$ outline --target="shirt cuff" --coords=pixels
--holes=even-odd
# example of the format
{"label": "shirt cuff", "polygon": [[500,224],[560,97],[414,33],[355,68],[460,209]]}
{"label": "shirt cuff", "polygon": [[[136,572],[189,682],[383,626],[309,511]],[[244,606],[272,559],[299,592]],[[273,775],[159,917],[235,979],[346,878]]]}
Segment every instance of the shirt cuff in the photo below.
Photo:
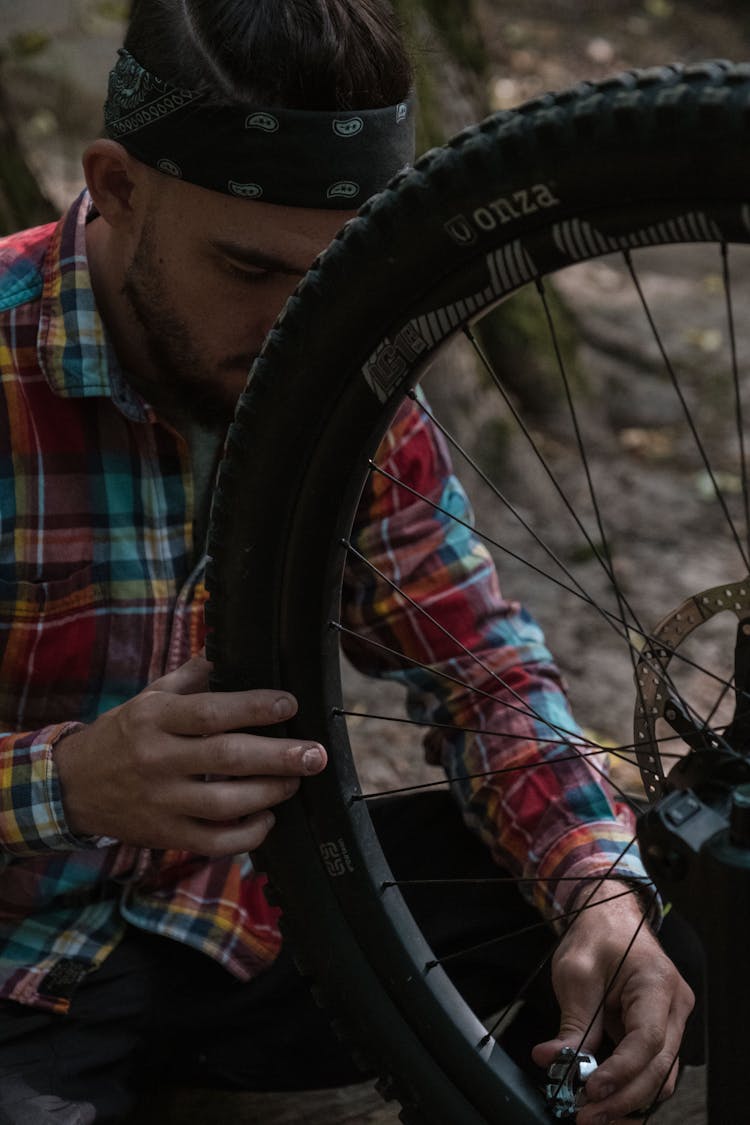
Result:
{"label": "shirt cuff", "polygon": [[10,765],[4,770],[6,777],[0,793],[0,849],[11,856],[28,857],[51,851],[63,851],[107,847],[117,842],[109,837],[80,837],[68,828],[63,805],[61,783],[54,759],[54,747],[62,738],[83,728],[83,723],[67,722],[46,727],[34,733],[5,736],[5,751]]}
{"label": "shirt cuff", "polygon": [[630,826],[624,826],[618,821],[603,821],[579,827],[558,842],[539,864],[535,875],[543,880],[535,885],[536,905],[550,920],[559,933],[564,931],[572,920],[570,913],[586,899],[586,893],[595,889],[599,881],[615,896],[624,894],[623,883],[627,884],[627,891],[634,894],[646,915],[649,924],[655,931],[659,928],[663,915],[662,902],[644,867]]}

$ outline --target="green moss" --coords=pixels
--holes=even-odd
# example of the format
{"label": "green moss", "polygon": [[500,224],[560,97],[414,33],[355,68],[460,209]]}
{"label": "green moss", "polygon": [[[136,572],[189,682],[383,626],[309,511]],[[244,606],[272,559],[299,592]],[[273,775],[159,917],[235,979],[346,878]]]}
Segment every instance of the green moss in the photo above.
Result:
{"label": "green moss", "polygon": [[26,227],[45,223],[58,216],[41,192],[21,153],[16,149],[10,148],[0,139],[0,236]]}
{"label": "green moss", "polygon": [[418,67],[417,84],[419,92],[419,116],[417,121],[416,140],[416,148],[418,153],[423,153],[432,148],[443,145],[447,141],[446,133],[436,94],[431,70],[426,66]]}
{"label": "green moss", "polygon": [[488,61],[477,26],[473,11],[473,0],[394,0],[394,6],[405,28],[412,45],[419,94],[420,114],[417,126],[417,151],[421,153],[433,147],[444,144],[447,138],[435,85],[439,78],[433,53],[420,44],[419,15],[424,14],[441,40],[447,54],[461,67],[484,77],[488,67]]}
{"label": "green moss", "polygon": [[58,217],[39,185],[27,162],[18,137],[7,113],[2,90],[0,86],[0,236],[27,227],[44,223]]}
{"label": "green moss", "polygon": [[110,20],[117,21],[127,20],[130,14],[131,5],[130,0],[97,0],[94,6],[94,10],[98,15]]}
{"label": "green moss", "polygon": [[569,550],[566,557],[568,562],[581,564],[595,560],[597,557],[602,558],[606,557],[606,550],[603,542],[592,539],[590,542],[585,541],[581,544],[574,547]]}
{"label": "green moss", "polygon": [[496,481],[502,479],[506,472],[509,464],[513,437],[516,431],[514,425],[506,418],[498,415],[494,415],[484,419],[480,425],[475,441],[474,452],[477,461],[489,478]]}
{"label": "green moss", "polygon": [[420,0],[423,8],[439,33],[449,53],[461,65],[482,77],[486,74],[489,63],[487,54],[479,31],[475,14],[473,10],[473,0]]}
{"label": "green moss", "polygon": [[[522,408],[537,417],[549,416],[557,411],[564,402],[565,392],[543,305],[534,287],[527,286],[483,319],[477,329],[477,336],[492,367],[508,391],[515,396]],[[547,284],[546,295],[566,373],[573,387],[582,391],[583,381],[577,362],[578,329],[575,317],[556,290]],[[484,370],[483,377],[489,381],[490,375]]]}
{"label": "green moss", "polygon": [[40,29],[33,29],[15,34],[9,39],[8,46],[9,53],[17,57],[27,57],[38,54],[50,44],[50,37],[48,33]]}

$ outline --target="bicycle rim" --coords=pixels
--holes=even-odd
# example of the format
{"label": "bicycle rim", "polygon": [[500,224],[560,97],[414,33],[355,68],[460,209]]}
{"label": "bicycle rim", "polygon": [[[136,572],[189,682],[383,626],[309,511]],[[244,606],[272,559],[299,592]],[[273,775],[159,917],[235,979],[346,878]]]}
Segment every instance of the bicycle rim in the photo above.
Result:
{"label": "bicycle rim", "polygon": [[[300,702],[300,718],[287,727],[290,734],[321,741],[330,751],[326,773],[304,783],[300,796],[282,806],[263,855],[283,905],[285,930],[324,997],[406,1107],[407,1120],[456,1125],[540,1125],[549,1118],[543,1099],[459,996],[435,958],[393,882],[370,818],[350,749],[340,678],[340,595],[352,523],[375,452],[399,407],[446,342],[527,284],[539,290],[572,266],[616,254],[626,270],[636,249],[678,243],[744,244],[750,237],[750,210],[744,185],[750,87],[749,68],[709,65],[631,73],[497,115],[427,157],[363,210],[316,265],[288,305],[256,364],[231,431],[212,513],[208,650],[219,691],[271,685],[294,691]],[[623,602],[623,591],[598,614],[621,630],[633,671],[656,625]],[[649,797],[661,792],[666,760],[652,724],[641,737],[654,744],[639,757]],[[614,564],[590,515],[584,541],[606,572]],[[743,576],[746,528],[739,537],[737,583]],[[671,688],[679,673],[676,662],[657,685]],[[632,709],[644,707],[643,688],[632,690]],[[673,616],[682,604],[678,597],[663,609]],[[709,490],[718,483],[711,463],[707,468]],[[724,469],[715,496],[724,501]]]}

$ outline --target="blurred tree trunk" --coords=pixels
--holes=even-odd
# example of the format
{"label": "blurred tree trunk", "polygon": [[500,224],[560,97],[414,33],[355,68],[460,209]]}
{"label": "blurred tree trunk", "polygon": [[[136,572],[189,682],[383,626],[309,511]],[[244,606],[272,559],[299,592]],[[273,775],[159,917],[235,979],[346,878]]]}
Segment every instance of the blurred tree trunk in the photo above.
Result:
{"label": "blurred tree trunk", "polygon": [[21,146],[8,106],[2,84],[2,74],[0,71],[0,235],[51,221],[57,217],[56,210],[42,190],[29,166]]}
{"label": "blurred tree trunk", "polygon": [[[393,0],[415,46],[419,99],[418,152],[444,143],[459,130],[485,117],[491,111],[489,85],[492,75],[490,59],[484,43],[479,0]],[[527,288],[487,315],[478,325],[477,336],[493,368],[524,409],[539,417],[554,414],[560,406],[562,391],[557,364],[549,348],[545,314],[536,294]],[[476,359],[470,356],[458,379],[446,380],[442,391],[440,377],[430,385],[430,398],[471,445],[476,415],[482,417],[486,410],[477,406],[485,392],[482,388],[486,382],[481,365],[471,374]],[[568,369],[575,374],[578,333],[576,321],[552,284],[546,294],[556,322]],[[486,424],[486,444],[499,464],[503,454],[495,414],[491,412]],[[485,439],[481,432],[475,437],[475,450],[483,450]],[[457,391],[457,381],[465,388],[473,383],[476,389],[461,395]],[[448,365],[455,369],[456,357],[452,355]]]}
{"label": "blurred tree trunk", "polygon": [[420,116],[418,131],[418,146],[420,151],[442,144],[459,129],[485,116],[488,111],[487,81],[489,64],[477,15],[477,0],[393,0],[394,5],[414,44],[419,92]]}

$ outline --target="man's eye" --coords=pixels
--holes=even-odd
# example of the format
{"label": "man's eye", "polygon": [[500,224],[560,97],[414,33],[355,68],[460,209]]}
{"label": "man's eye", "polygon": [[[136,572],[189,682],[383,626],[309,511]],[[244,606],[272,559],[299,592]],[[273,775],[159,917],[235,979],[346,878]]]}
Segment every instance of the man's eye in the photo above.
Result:
{"label": "man's eye", "polygon": [[228,261],[227,267],[230,274],[247,283],[254,283],[261,282],[268,279],[272,276],[271,271],[263,269],[255,269],[240,266]]}

